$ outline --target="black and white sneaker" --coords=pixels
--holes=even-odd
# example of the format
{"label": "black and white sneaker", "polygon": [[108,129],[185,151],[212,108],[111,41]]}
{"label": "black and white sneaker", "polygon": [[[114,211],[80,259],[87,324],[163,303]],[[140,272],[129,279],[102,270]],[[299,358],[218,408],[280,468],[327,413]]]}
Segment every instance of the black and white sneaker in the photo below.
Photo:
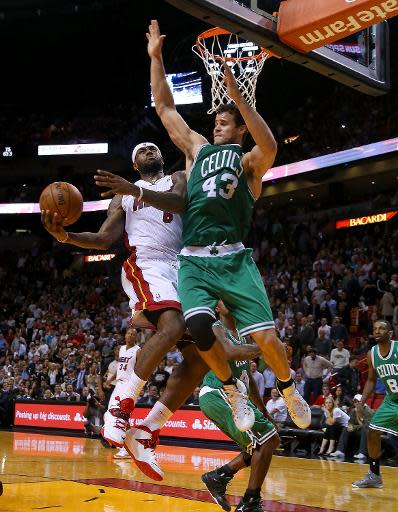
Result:
{"label": "black and white sneaker", "polygon": [[226,497],[226,488],[233,477],[220,476],[216,471],[212,471],[202,475],[202,480],[214,500],[224,511],[228,512],[232,509]]}
{"label": "black and white sneaker", "polygon": [[261,501],[261,497],[256,499],[251,498],[250,500],[246,501],[245,501],[243,497],[235,510],[235,512],[264,512],[264,509],[262,508]]}

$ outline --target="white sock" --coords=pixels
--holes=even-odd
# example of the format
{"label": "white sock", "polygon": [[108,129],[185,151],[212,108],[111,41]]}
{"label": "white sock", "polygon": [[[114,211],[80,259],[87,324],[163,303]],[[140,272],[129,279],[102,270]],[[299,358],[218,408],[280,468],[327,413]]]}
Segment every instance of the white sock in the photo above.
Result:
{"label": "white sock", "polygon": [[129,380],[125,386],[123,386],[123,390],[121,393],[121,399],[132,398],[135,403],[137,399],[146,383],[146,382],[137,376],[133,370]]}
{"label": "white sock", "polygon": [[142,425],[150,429],[151,431],[160,430],[168,420],[173,414],[164,404],[159,401],[157,401],[143,422]]}

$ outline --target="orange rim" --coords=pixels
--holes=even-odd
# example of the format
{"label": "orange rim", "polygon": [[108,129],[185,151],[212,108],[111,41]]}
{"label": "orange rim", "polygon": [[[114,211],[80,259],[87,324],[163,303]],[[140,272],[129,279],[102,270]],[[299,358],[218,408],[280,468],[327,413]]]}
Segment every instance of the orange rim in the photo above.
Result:
{"label": "orange rim", "polygon": [[248,57],[226,57],[216,54],[214,54],[207,49],[202,41],[209,38],[221,35],[226,35],[233,34],[229,31],[218,27],[214,27],[203,32],[198,35],[195,45],[199,53],[203,55],[204,51],[203,48],[206,48],[206,51],[212,56],[214,60],[225,62],[246,62],[253,59],[257,60],[261,60],[265,58],[274,57],[281,58],[276,55],[261,46],[258,54]]}

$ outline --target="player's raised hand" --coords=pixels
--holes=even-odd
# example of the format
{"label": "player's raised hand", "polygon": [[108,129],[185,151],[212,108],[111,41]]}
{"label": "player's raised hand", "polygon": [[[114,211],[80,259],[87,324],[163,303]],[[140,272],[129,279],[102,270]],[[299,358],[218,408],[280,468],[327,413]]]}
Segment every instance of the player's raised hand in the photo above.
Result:
{"label": "player's raised hand", "polygon": [[160,34],[159,24],[157,20],[151,20],[149,27],[149,31],[146,35],[148,42],[147,48],[150,58],[157,57],[161,57],[162,51],[163,42],[166,36]]}
{"label": "player's raised hand", "polygon": [[106,198],[112,197],[112,196],[117,194],[124,195],[129,195],[138,196],[140,192],[139,188],[125,179],[117,175],[107,171],[103,170],[97,170],[97,174],[94,176],[95,184],[100,187],[104,188],[108,188],[111,190],[101,193],[101,197]]}
{"label": "player's raised hand", "polygon": [[53,237],[59,241],[66,240],[68,236],[67,233],[64,229],[62,224],[64,220],[61,216],[56,213],[52,214],[49,210],[41,210],[41,221],[44,227]]}
{"label": "player's raised hand", "polygon": [[230,67],[225,62],[223,65],[224,76],[224,80],[226,85],[227,91],[228,96],[234,101],[236,102],[242,97],[234,76]]}

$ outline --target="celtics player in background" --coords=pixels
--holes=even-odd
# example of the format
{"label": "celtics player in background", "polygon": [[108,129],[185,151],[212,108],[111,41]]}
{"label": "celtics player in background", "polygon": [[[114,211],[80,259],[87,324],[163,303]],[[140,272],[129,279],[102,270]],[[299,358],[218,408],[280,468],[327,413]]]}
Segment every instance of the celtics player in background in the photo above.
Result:
{"label": "celtics player in background", "polygon": [[352,483],[353,488],[382,488],[383,484],[380,472],[381,438],[382,433],[398,435],[398,341],[391,340],[392,328],[389,322],[382,320],[374,322],[373,335],[377,343],[368,353],[367,359],[368,365],[368,377],[362,395],[362,405],[364,405],[375,388],[377,377],[380,378],[387,390],[387,394],[384,400],[373,416],[368,431],[368,450],[370,466],[368,474],[361,480]]}
{"label": "celtics player in background", "polygon": [[208,372],[203,380],[199,396],[199,404],[203,413],[221,429],[224,433],[241,447],[242,452],[226,465],[203,475],[202,479],[213,498],[224,510],[229,511],[231,508],[226,497],[226,489],[233,477],[240,469],[250,466],[250,477],[246,492],[236,509],[237,512],[259,512],[263,510],[261,506],[261,488],[269,468],[274,449],[278,447],[280,441],[273,421],[269,416],[259,395],[256,384],[251,376],[248,360],[244,361],[237,360],[235,353],[229,354],[229,347],[235,348],[240,347],[242,352],[248,348],[246,340],[237,332],[235,321],[221,300],[216,310],[219,314],[219,320],[213,324],[213,329],[218,339],[223,343],[229,359],[229,365],[234,376],[244,382],[249,393],[247,404],[253,411],[255,416],[255,422],[251,430],[243,433],[237,429],[233,420],[231,409],[223,391],[222,383],[212,371]]}
{"label": "celtics player in background", "polygon": [[[186,177],[181,173],[171,192],[158,193],[147,189],[142,190],[109,173],[98,171],[100,176],[96,183],[112,190],[101,195],[105,198],[114,193],[131,194],[156,207],[174,213],[183,213],[183,248],[179,257],[178,289],[186,323],[202,358],[224,384],[225,388],[234,382],[223,348],[211,329],[215,319],[214,310],[218,299],[222,299],[236,320],[240,336],[250,335],[258,345],[276,376],[278,390],[284,398],[291,417],[300,428],[307,428],[311,420],[310,408],[295,388],[290,372],[285,350],[277,336],[270,306],[261,277],[248,249],[242,243],[249,231],[254,203],[261,196],[263,176],[273,163],[276,152],[276,143],[270,129],[262,118],[243,98],[228,66],[224,69],[228,95],[236,103],[222,107],[215,117],[214,140],[213,146],[200,134],[190,129],[176,109],[163,67],[162,48],[165,36],[160,34],[158,23],[153,19],[147,34],[149,55],[151,59],[151,85],[157,112],[171,139],[185,153],[187,168]],[[234,415],[236,423],[242,431],[250,429],[254,421],[254,415],[246,416],[242,414],[240,419]],[[250,152],[243,154],[241,144],[248,130],[255,141],[255,146]]]}

